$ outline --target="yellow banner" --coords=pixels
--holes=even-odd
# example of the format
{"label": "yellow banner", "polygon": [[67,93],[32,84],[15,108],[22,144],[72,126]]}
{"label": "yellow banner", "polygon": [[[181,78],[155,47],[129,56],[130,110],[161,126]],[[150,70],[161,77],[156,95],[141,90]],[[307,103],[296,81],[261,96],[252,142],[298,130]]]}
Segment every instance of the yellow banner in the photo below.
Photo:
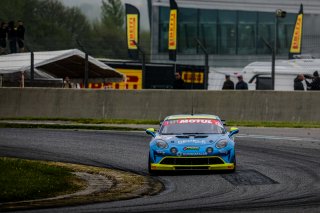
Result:
{"label": "yellow banner", "polygon": [[117,71],[122,73],[126,75],[126,82],[112,83],[112,87],[113,89],[117,89],[124,90],[122,89],[138,90],[142,89],[142,70],[130,69],[124,69],[116,68]]}
{"label": "yellow banner", "polygon": [[182,79],[183,79],[185,83],[191,83],[202,84],[204,81],[204,73],[202,72],[195,72],[187,71],[183,71],[182,74]]}
{"label": "yellow banner", "polygon": [[136,41],[134,42],[138,43],[138,15],[136,14],[127,14],[127,35],[128,49],[137,49],[137,47],[134,43],[133,41]]}
{"label": "yellow banner", "polygon": [[[116,68],[117,71],[122,73],[126,75],[126,80],[125,82],[121,82],[95,83],[89,83],[88,88],[95,89],[107,89],[126,90],[141,90],[142,88],[142,70],[130,69],[124,69]],[[83,88],[83,84],[82,83],[81,88]]]}
{"label": "yellow banner", "polygon": [[177,46],[177,11],[175,8],[174,10],[170,10],[169,31],[168,38],[168,49],[171,50],[176,50]]}
{"label": "yellow banner", "polygon": [[296,22],[293,35],[290,49],[290,53],[300,53],[301,51],[302,32],[303,22],[303,14],[298,14]]}

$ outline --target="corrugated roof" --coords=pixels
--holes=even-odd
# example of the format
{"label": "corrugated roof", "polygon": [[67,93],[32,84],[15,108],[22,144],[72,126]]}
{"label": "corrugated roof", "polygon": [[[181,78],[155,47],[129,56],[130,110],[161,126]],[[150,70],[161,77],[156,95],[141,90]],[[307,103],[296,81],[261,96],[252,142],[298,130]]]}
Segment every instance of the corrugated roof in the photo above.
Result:
{"label": "corrugated roof", "polygon": [[[54,51],[34,52],[34,57],[35,77],[46,78],[63,78],[67,76],[73,79],[84,79],[85,61],[85,53],[77,49],[70,49],[68,50]],[[0,56],[0,74],[7,74],[19,72],[25,72],[27,77],[30,75],[31,63],[31,53],[18,53],[16,54],[12,54]],[[99,79],[105,81],[124,81],[125,76],[109,66],[90,56],[88,57],[89,63],[89,79]]]}

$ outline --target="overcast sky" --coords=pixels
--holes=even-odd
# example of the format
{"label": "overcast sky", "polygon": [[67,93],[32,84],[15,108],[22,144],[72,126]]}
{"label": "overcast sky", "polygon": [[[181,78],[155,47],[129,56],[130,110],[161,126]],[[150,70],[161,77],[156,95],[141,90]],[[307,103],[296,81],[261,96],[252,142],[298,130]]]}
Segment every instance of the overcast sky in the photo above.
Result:
{"label": "overcast sky", "polygon": [[[101,8],[100,10],[102,0],[59,0],[61,1],[67,6],[76,6],[81,8],[81,9],[90,20],[99,19],[101,12]],[[140,21],[141,19],[141,26],[143,30],[149,29],[148,14],[147,4],[147,0],[120,0],[124,3],[128,3],[131,4],[135,6],[139,9],[141,16]]]}

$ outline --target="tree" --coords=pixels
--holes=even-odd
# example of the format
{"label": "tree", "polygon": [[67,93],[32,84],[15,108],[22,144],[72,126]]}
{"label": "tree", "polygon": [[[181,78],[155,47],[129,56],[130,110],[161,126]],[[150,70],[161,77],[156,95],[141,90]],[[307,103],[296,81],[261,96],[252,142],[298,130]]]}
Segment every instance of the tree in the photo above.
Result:
{"label": "tree", "polygon": [[125,33],[123,29],[108,28],[103,24],[100,22],[95,22],[93,25],[92,33],[90,38],[88,40],[84,41],[84,45],[88,48],[90,53],[99,57],[118,58],[126,58],[127,56],[126,44],[125,37]]}
{"label": "tree", "polygon": [[1,0],[1,5],[0,16],[3,21],[12,21],[22,20],[26,28],[25,39],[26,48],[35,51],[42,51],[72,48],[76,47],[74,40],[75,37],[85,37],[89,35],[91,31],[91,27],[85,16],[81,12],[77,7],[69,8],[64,6],[60,1],[56,0]]}
{"label": "tree", "polygon": [[90,53],[100,57],[117,58],[127,58],[127,53],[125,36],[124,23],[124,8],[120,0],[103,0],[101,8],[101,22],[97,21],[93,23],[91,38],[88,40],[84,41],[84,45],[88,48]]}
{"label": "tree", "polygon": [[121,1],[119,0],[107,0],[107,2],[104,0],[103,0],[101,8],[102,12],[101,16],[101,20],[104,25],[108,27],[122,28],[124,24],[124,7]]}
{"label": "tree", "polygon": [[36,9],[37,20],[37,24],[36,31],[29,33],[31,42],[35,46],[43,45],[50,50],[58,49],[75,48],[76,45],[75,38],[88,36],[90,34],[91,28],[89,23],[86,18],[81,12],[79,8],[72,7],[72,8],[65,7],[62,3],[56,0],[51,0],[49,1],[41,1]]}
{"label": "tree", "polygon": [[26,50],[41,51],[59,50],[63,49],[76,48],[82,49],[76,41],[77,39],[89,54],[100,57],[119,58],[127,58],[126,39],[124,24],[124,8],[120,0],[104,0],[102,6],[101,21],[96,20],[94,23],[90,23],[78,7],[67,7],[62,4],[60,0],[1,0],[0,21],[23,20],[26,29],[25,38]]}

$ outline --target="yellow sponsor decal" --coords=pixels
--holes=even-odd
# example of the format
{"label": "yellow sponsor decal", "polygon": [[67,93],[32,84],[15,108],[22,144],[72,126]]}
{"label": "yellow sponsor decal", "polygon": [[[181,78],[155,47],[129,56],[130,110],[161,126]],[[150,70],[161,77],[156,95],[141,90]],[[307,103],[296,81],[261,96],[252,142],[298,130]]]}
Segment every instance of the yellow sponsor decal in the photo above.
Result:
{"label": "yellow sponsor decal", "polygon": [[122,73],[126,75],[126,80],[127,81],[123,82],[112,83],[112,88],[115,89],[125,89],[138,90],[142,89],[142,70],[128,69],[124,69],[116,68],[117,71]]}
{"label": "yellow sponsor decal", "polygon": [[183,71],[182,74],[182,78],[185,82],[186,83],[193,83],[202,84],[204,81],[204,76],[203,72],[195,72],[187,71]]}
{"label": "yellow sponsor decal", "polygon": [[[108,89],[127,90],[138,90],[142,89],[142,72],[141,70],[131,69],[116,69],[117,71],[122,73],[126,75],[126,81],[124,82],[111,82],[101,83],[89,83],[88,88],[95,89]],[[81,88],[83,88],[83,85],[81,85]]]}
{"label": "yellow sponsor decal", "polygon": [[136,14],[128,14],[127,17],[127,35],[128,49],[137,49],[137,47],[134,43],[133,41],[136,41],[134,42],[138,43],[138,15]]}
{"label": "yellow sponsor decal", "polygon": [[177,42],[177,11],[175,8],[174,10],[170,10],[169,31],[168,38],[168,49],[171,50],[176,50]]}
{"label": "yellow sponsor decal", "polygon": [[290,53],[300,53],[301,51],[301,44],[302,36],[303,18],[303,14],[301,14],[297,16],[297,18],[295,26],[293,35],[291,44]]}

